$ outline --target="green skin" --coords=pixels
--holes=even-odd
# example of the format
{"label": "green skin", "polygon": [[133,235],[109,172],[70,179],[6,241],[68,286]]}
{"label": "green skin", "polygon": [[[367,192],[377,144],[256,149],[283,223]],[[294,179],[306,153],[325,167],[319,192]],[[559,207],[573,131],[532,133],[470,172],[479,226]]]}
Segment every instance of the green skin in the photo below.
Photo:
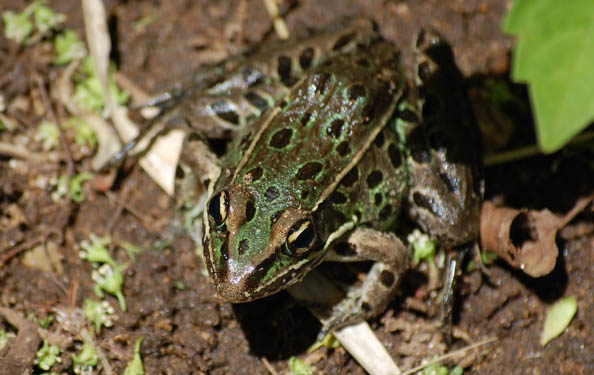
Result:
{"label": "green skin", "polygon": [[[223,135],[231,129],[236,133],[227,153],[220,161],[220,174],[209,184],[209,197],[204,214],[204,254],[208,270],[220,295],[229,302],[246,302],[275,293],[300,280],[331,253],[335,259],[338,247],[355,249],[355,256],[342,256],[344,260],[372,259],[387,265],[370,284],[384,283],[381,293],[373,285],[361,292],[354,292],[359,305],[368,304],[362,309],[345,308],[364,312],[359,318],[373,317],[385,305],[397,286],[398,273],[404,269],[395,263],[407,264],[408,250],[392,233],[397,228],[402,209],[426,231],[445,245],[454,246],[475,240],[478,229],[478,210],[480,199],[477,153],[473,148],[444,147],[453,137],[467,143],[474,122],[465,105],[457,105],[465,95],[449,74],[441,74],[439,64],[422,54],[419,59],[425,78],[432,77],[420,90],[402,74],[398,65],[398,50],[391,43],[378,39],[369,21],[357,20],[340,29],[334,29],[293,45],[286,45],[245,58],[234,58],[200,74],[191,89],[172,94],[184,102],[175,113],[174,122],[182,118],[195,130],[200,130],[204,119],[211,128],[216,122]],[[419,41],[419,48],[430,52],[435,45],[442,45],[436,36]],[[440,98],[438,109],[426,110],[422,106],[428,95]],[[382,246],[357,242],[357,238],[370,238],[369,233],[382,237]],[[405,250],[401,260],[394,259],[397,247]],[[189,145],[183,150],[196,160]],[[341,324],[353,319],[340,318]],[[366,236],[356,236],[366,230]]]}

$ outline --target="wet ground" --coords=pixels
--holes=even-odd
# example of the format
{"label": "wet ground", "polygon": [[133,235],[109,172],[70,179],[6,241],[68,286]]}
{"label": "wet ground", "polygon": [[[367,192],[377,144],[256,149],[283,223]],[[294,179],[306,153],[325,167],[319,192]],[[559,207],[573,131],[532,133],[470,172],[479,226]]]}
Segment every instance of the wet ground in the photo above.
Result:
{"label": "wet ground", "polygon": [[[81,205],[52,200],[52,178],[66,173],[68,166],[65,156],[58,162],[7,157],[0,156],[0,306],[42,320],[50,314],[82,306],[84,298],[94,298],[91,264],[79,258],[79,242],[92,234],[110,234],[114,243],[129,242],[146,249],[131,261],[123,250],[113,248],[115,258],[126,265],[124,291],[129,311],[121,312],[114,297],[106,297],[118,315],[113,327],[103,329],[95,338],[116,373],[121,373],[131,357],[135,338],[144,337],[141,353],[147,374],[267,374],[266,361],[279,373],[286,373],[289,356],[301,356],[323,374],[360,374],[365,373],[343,348],[322,349],[312,354],[303,354],[316,338],[320,326],[312,316],[284,293],[249,304],[234,306],[217,299],[189,238],[178,233],[173,225],[173,202],[137,166],[122,171],[107,193],[96,182],[85,188],[86,198]],[[561,255],[553,273],[535,280],[497,261],[490,266],[487,280],[476,271],[462,276],[454,327],[458,337],[448,349],[434,320],[409,302],[421,289],[417,271],[407,277],[401,294],[383,315],[369,323],[403,371],[419,364],[420,360],[496,335],[499,341],[468,352],[455,363],[466,363],[468,374],[594,374],[594,276],[594,238],[591,212],[578,216],[558,238]],[[105,1],[114,49],[112,56],[122,74],[153,95],[177,82],[202,64],[218,61],[254,45],[275,39],[271,20],[261,1]],[[410,65],[412,40],[420,28],[435,28],[447,38],[476,98],[488,80],[507,77],[512,40],[502,34],[499,27],[507,5],[505,1],[334,1],[282,1],[280,7],[292,35],[304,35],[336,20],[363,15],[374,20],[381,35],[403,47],[403,62]],[[579,197],[593,193],[591,152],[566,152],[485,168],[486,198],[515,207],[546,208],[559,213],[567,212]],[[40,143],[33,138],[39,121],[49,116],[41,87],[52,88],[58,68],[52,67],[47,45],[40,43],[21,50],[0,36],[0,92],[19,126],[0,132],[0,141],[23,145],[32,151],[42,152]],[[565,332],[543,348],[538,344],[547,308],[560,296],[576,296],[579,311]],[[533,131],[529,113],[515,107],[503,116],[516,130],[503,142],[507,148],[531,141]],[[66,25],[84,35],[79,1],[58,0],[49,2],[51,7],[67,15]],[[56,250],[44,252],[50,267],[45,270],[25,265],[25,255],[41,243]],[[77,173],[90,169],[87,152],[69,139]],[[22,10],[26,1],[0,0],[0,9]],[[69,373],[70,355],[63,354],[64,362],[53,367],[58,373]],[[77,353],[76,342],[64,344],[65,353]],[[65,341],[77,337],[77,332],[58,332]],[[155,244],[166,238],[171,244],[158,250]],[[487,148],[495,148],[495,139],[486,138]],[[514,87],[520,98],[525,99],[523,88]],[[0,327],[17,332],[4,320]],[[56,321],[47,330],[59,330]],[[142,27],[138,20],[152,20]],[[57,117],[65,115],[56,105]]]}

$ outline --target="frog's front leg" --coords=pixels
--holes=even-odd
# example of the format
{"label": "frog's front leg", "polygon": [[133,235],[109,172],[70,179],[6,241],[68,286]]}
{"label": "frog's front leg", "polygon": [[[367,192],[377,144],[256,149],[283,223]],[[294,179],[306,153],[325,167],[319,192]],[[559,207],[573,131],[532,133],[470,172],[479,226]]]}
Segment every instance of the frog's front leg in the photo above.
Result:
{"label": "frog's front leg", "polygon": [[321,321],[326,330],[331,330],[347,325],[372,318],[384,310],[394,295],[403,275],[409,267],[411,256],[411,249],[406,245],[393,233],[383,232],[368,228],[357,228],[349,236],[346,243],[339,243],[335,249],[328,254],[326,260],[333,261],[357,261],[370,260],[375,261],[362,285],[358,286],[352,286],[347,292],[345,298],[335,305],[323,311]]}

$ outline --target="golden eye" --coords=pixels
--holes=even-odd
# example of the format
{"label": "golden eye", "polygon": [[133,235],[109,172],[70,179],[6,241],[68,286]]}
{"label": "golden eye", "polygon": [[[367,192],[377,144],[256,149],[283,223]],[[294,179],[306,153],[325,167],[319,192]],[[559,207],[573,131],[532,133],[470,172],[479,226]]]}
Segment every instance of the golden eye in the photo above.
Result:
{"label": "golden eye", "polygon": [[287,253],[292,256],[301,256],[311,250],[314,244],[316,236],[314,225],[310,219],[303,219],[294,224],[289,231],[285,245]]}
{"label": "golden eye", "polygon": [[227,191],[222,191],[217,194],[213,196],[208,204],[208,212],[209,216],[217,227],[224,223],[227,217],[228,212],[229,208],[229,197]]}

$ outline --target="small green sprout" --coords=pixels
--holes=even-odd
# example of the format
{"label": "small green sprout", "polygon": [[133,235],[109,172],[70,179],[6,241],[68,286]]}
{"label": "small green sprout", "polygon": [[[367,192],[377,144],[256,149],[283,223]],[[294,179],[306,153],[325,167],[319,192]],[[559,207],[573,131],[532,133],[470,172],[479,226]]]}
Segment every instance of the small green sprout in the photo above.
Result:
{"label": "small green sprout", "polygon": [[120,305],[121,311],[126,311],[126,302],[122,290],[124,279],[122,271],[124,267],[120,265],[112,266],[109,264],[103,264],[102,266],[92,272],[91,278],[96,282],[94,289],[95,294],[101,298],[105,297],[103,291],[116,296]]}
{"label": "small green sprout", "polygon": [[[94,65],[92,57],[88,56],[83,60],[82,71],[84,75],[75,86],[73,100],[81,106],[90,110],[97,111],[102,110],[105,104],[105,98],[102,85],[99,79],[95,73]],[[110,64],[108,83],[108,87],[110,94],[115,101],[120,104],[124,104],[129,98],[130,94],[119,89],[115,82],[115,66]]]}
{"label": "small green sprout", "polygon": [[480,252],[481,260],[483,264],[488,265],[490,264],[498,258],[496,257],[498,257],[496,253],[486,250]]}
{"label": "small green sprout", "polygon": [[25,43],[34,30],[34,25],[30,18],[30,13],[25,11],[20,13],[15,13],[11,11],[6,11],[2,13],[2,17],[4,25],[4,34],[6,38],[14,41],[20,44]]}
{"label": "small green sprout", "polygon": [[0,351],[2,351],[7,344],[9,339],[11,335],[4,330],[5,329],[0,328]]}
{"label": "small green sprout", "polygon": [[136,255],[141,253],[143,250],[142,248],[127,241],[122,241],[124,242],[119,243],[119,247],[123,248],[132,262],[135,260]]}
{"label": "small green sprout", "polygon": [[35,21],[35,25],[38,31],[42,33],[42,34],[56,28],[57,26],[65,21],[65,15],[57,12],[48,7],[44,5],[46,1],[37,1],[30,6],[33,7],[33,16]]}
{"label": "small green sprout", "polygon": [[332,333],[328,333],[322,340],[317,341],[308,348],[307,353],[311,353],[324,346],[325,347],[331,349],[335,349],[339,347],[340,347],[341,343],[340,342]]}
{"label": "small green sprout", "polygon": [[59,347],[51,345],[46,341],[44,341],[42,346],[36,354],[36,358],[34,362],[40,369],[47,371],[56,363],[62,362],[60,356],[61,351]]}
{"label": "small green sprout", "polygon": [[102,237],[98,237],[93,234],[90,234],[91,242],[83,240],[80,244],[83,249],[79,254],[81,258],[92,262],[95,267],[103,263],[98,269],[94,270],[91,276],[96,283],[94,287],[95,294],[100,298],[104,298],[104,291],[115,296],[118,300],[122,311],[126,311],[126,304],[122,289],[124,279],[122,271],[124,267],[116,262],[111,256],[106,247],[112,240],[108,236]]}
{"label": "small green sprout", "polygon": [[87,54],[86,47],[75,31],[71,29],[67,29],[62,33],[56,36],[54,43],[54,48],[57,53],[53,63],[57,65],[62,65],[67,64],[74,60],[83,59]]}
{"label": "small green sprout", "polygon": [[142,359],[140,355],[140,350],[142,342],[142,336],[136,340],[134,350],[134,354],[133,359],[129,362],[124,371],[124,375],[144,375],[144,369]]}
{"label": "small green sprout", "polygon": [[[4,24],[4,33],[6,38],[14,41],[20,44],[28,44],[31,36],[36,28],[39,33],[43,34],[55,28],[65,20],[65,16],[44,5],[46,2],[42,0],[34,2],[25,8],[21,13],[17,13],[10,11],[3,12],[2,17]],[[32,16],[34,21],[30,20]]]}
{"label": "small green sprout", "polygon": [[82,189],[83,182],[89,180],[93,178],[93,174],[89,172],[84,172],[77,175],[70,179],[70,186],[71,198],[73,202],[78,203],[83,202],[86,198]]}
{"label": "small green sprout", "polygon": [[[82,185],[84,181],[91,179],[94,176],[89,172],[84,172],[71,178],[69,186],[70,190],[71,200],[76,203],[82,203],[86,198],[82,189]],[[62,197],[66,195],[68,191],[67,176],[62,176],[58,179],[57,186],[57,190],[56,192],[59,197]]]}
{"label": "small green sprout", "polygon": [[52,122],[48,121],[42,121],[39,125],[37,131],[34,138],[38,141],[42,141],[44,150],[47,151],[54,149],[59,143],[60,139],[60,133],[58,128],[56,124]]}
{"label": "small green sprout", "polygon": [[49,314],[46,318],[45,318],[38,321],[38,325],[39,324],[41,328],[48,328],[54,320],[54,315]]}
{"label": "small green sprout", "polygon": [[309,375],[313,374],[313,368],[310,366],[306,364],[301,360],[294,356],[293,356],[289,358],[289,361],[288,365],[292,375]]}
{"label": "small green sprout", "polygon": [[98,143],[97,137],[93,128],[86,122],[81,120],[76,122],[76,130],[75,141],[80,147],[84,147],[88,145],[92,148],[96,147]]}
{"label": "small green sprout", "polygon": [[72,358],[74,370],[75,374],[86,374],[91,373],[93,368],[97,365],[98,361],[98,357],[96,353],[95,348],[89,343],[85,342],[81,350],[78,355],[74,355]]}
{"label": "small green sprout", "polygon": [[186,289],[186,288],[185,284],[181,281],[177,281],[174,286],[176,289],[182,291]]}
{"label": "small green sprout", "polygon": [[430,239],[428,235],[423,233],[419,230],[415,229],[412,233],[408,235],[407,239],[410,244],[412,244],[414,252],[413,257],[414,263],[417,264],[422,260],[426,260],[429,264],[434,264],[434,257],[436,250],[436,242]]}
{"label": "small green sprout", "polygon": [[567,328],[577,311],[577,299],[574,297],[565,297],[556,302],[548,311],[541,336],[540,344],[544,346],[553,339],[558,336]]}
{"label": "small green sprout", "polygon": [[83,310],[85,315],[87,319],[91,321],[94,327],[95,333],[99,333],[102,327],[103,326],[107,327],[111,327],[116,316],[114,315],[115,311],[107,301],[96,302],[90,299],[85,299],[83,306]]}
{"label": "small green sprout", "polygon": [[93,263],[106,263],[115,266],[117,265],[116,261],[112,258],[107,249],[106,246],[111,243],[111,238],[108,236],[99,237],[91,233],[90,238],[91,242],[84,240],[79,243],[83,250],[79,253],[79,257]]}
{"label": "small green sprout", "polygon": [[458,366],[453,367],[452,369],[448,369],[448,368],[438,363],[433,363],[423,368],[422,375],[462,375],[463,371],[462,367]]}

